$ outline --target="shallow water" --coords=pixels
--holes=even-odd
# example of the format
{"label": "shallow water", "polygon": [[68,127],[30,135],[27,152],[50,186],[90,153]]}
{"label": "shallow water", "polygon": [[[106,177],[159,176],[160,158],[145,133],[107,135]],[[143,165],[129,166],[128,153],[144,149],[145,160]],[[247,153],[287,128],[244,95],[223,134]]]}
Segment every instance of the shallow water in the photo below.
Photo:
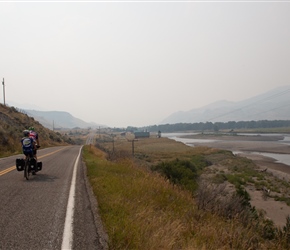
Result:
{"label": "shallow water", "polygon": [[[176,141],[178,141],[183,143],[189,146],[194,147],[194,143],[206,143],[210,142],[223,141],[221,140],[199,139],[184,138],[180,138],[180,136],[191,135],[195,135],[199,133],[163,133],[162,135],[163,137],[167,137]],[[285,164],[290,166],[290,154],[281,154],[273,153],[255,152],[251,152],[252,154],[256,154],[261,155],[272,158],[276,160],[276,162]],[[280,134],[285,137],[284,138],[283,140],[277,141],[279,143],[286,144],[290,145],[290,137],[287,135]],[[273,135],[275,134],[264,134],[260,136],[268,136]],[[242,135],[259,135],[257,134],[239,134]],[[242,153],[244,152],[236,152],[235,150],[234,154]],[[247,153],[249,153],[248,150]]]}
{"label": "shallow water", "polygon": [[272,158],[276,160],[276,162],[285,164],[290,166],[290,154],[282,154],[270,153],[256,152],[252,152],[253,154],[257,154]]}

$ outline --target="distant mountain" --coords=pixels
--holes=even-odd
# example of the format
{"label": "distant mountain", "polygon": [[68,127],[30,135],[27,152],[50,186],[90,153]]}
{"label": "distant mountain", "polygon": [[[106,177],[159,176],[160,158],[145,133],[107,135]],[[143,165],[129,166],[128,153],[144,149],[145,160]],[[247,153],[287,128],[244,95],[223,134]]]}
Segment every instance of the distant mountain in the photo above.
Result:
{"label": "distant mountain", "polygon": [[287,86],[279,87],[260,95],[238,102],[221,101],[215,102],[201,108],[189,110],[190,111],[180,111],[172,114],[163,120],[160,124],[190,123],[207,122],[247,121],[251,120],[255,121],[262,120],[290,120],[290,85]]}
{"label": "distant mountain", "polygon": [[25,112],[39,122],[44,126],[51,129],[54,128],[66,128],[70,129],[78,127],[79,128],[86,128],[90,127],[94,128],[99,126],[104,127],[104,125],[100,125],[95,123],[89,123],[82,120],[71,115],[70,113],[62,111],[44,111],[30,110],[26,109]]}

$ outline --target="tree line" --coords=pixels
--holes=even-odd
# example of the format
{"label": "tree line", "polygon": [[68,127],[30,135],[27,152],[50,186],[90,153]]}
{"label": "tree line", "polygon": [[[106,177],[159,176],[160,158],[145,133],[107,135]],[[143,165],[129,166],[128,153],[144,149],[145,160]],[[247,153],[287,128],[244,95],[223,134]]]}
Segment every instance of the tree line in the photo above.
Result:
{"label": "tree line", "polygon": [[[165,124],[148,126],[140,128],[135,128],[137,130],[141,130],[151,132],[161,131],[166,133],[170,132],[183,131],[189,131],[193,130],[200,131],[211,131],[226,130],[245,129],[249,129],[272,128],[279,128],[290,127],[290,120],[275,120],[271,121],[267,120],[262,120],[258,121],[239,121],[219,122],[211,123],[213,122],[199,123],[187,123]],[[134,128],[130,127],[131,131]]]}

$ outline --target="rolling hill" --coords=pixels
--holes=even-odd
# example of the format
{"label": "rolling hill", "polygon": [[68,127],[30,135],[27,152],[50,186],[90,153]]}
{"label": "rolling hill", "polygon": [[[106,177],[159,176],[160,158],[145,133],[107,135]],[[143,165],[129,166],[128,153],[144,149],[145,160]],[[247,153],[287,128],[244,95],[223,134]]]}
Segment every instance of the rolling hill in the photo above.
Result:
{"label": "rolling hill", "polygon": [[82,120],[71,115],[70,113],[62,111],[44,111],[30,110],[26,109],[25,111],[28,115],[33,117],[38,121],[44,126],[47,128],[51,129],[56,128],[60,129],[61,128],[65,129],[80,128],[89,128],[89,127],[93,128],[100,127],[98,126],[104,127],[104,125],[99,125],[95,123],[88,123]]}
{"label": "rolling hill", "polygon": [[21,148],[20,141],[23,136],[23,130],[27,129],[31,126],[35,127],[36,131],[39,133],[41,146],[44,147],[52,146],[73,144],[74,142],[70,137],[61,135],[60,133],[57,133],[46,128],[41,124],[33,118],[13,107],[4,106],[3,104],[0,104],[0,157],[17,153],[21,153]]}

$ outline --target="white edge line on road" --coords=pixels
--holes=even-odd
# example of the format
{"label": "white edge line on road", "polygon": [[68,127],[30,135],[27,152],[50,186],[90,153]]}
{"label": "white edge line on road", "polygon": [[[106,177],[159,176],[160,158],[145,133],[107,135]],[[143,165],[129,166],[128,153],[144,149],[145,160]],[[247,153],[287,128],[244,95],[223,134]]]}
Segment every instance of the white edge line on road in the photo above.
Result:
{"label": "white edge line on road", "polygon": [[82,147],[81,147],[79,151],[79,153],[74,165],[73,174],[70,189],[69,196],[66,213],[65,223],[61,249],[64,250],[72,249],[73,237],[73,218],[74,214],[75,198],[75,191],[76,177],[77,167],[81,153]]}

